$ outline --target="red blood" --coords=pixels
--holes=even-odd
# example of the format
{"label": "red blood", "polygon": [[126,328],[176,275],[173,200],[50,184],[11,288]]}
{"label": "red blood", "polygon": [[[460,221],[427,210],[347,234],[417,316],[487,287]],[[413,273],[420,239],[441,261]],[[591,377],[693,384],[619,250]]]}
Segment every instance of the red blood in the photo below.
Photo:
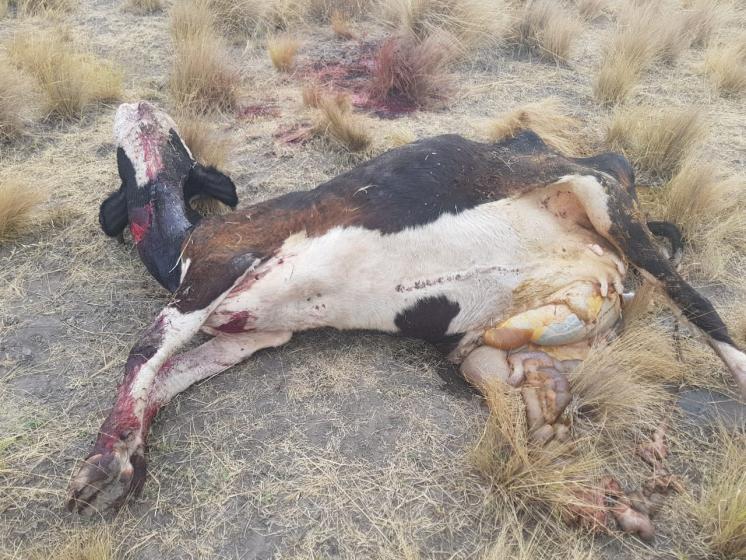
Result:
{"label": "red blood", "polygon": [[245,328],[248,322],[252,317],[248,311],[243,311],[231,314],[231,319],[227,322],[215,327],[219,331],[227,333],[237,333],[244,332],[248,329]]}
{"label": "red blood", "polygon": [[278,108],[270,104],[253,104],[242,107],[238,110],[238,116],[241,118],[249,118],[251,119],[263,117],[277,117],[281,114]]}
{"label": "red blood", "polygon": [[130,230],[134,241],[137,245],[142,240],[149,230],[152,223],[153,211],[152,201],[140,208],[136,208],[130,211]]}

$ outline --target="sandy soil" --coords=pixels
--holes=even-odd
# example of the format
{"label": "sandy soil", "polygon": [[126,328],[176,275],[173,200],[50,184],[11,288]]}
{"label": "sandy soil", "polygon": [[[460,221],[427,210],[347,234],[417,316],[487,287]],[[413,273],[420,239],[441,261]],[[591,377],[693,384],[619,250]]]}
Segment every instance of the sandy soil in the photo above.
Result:
{"label": "sandy soil", "polygon": [[[130,503],[115,520],[81,519],[62,511],[66,483],[76,461],[85,455],[112,399],[124,359],[137,334],[168,298],[145,272],[128,241],[124,246],[103,236],[96,222],[99,202],[118,185],[111,129],[115,104],[87,112],[81,122],[62,124],[34,123],[31,138],[1,151],[1,171],[18,171],[52,189],[54,203],[65,210],[65,223],[0,247],[0,495],[0,557],[23,558],[87,529],[108,531],[121,558],[472,558],[485,556],[501,534],[500,515],[489,488],[469,464],[469,452],[480,435],[487,410],[435,351],[423,343],[374,334],[325,331],[301,334],[281,349],[266,351],[223,374],[186,391],[159,415],[150,439],[148,482],[142,497]],[[593,102],[591,84],[600,57],[599,46],[612,24],[605,18],[585,25],[569,64],[559,67],[495,47],[457,66],[459,90],[445,111],[415,113],[396,120],[370,119],[379,153],[392,130],[407,129],[419,137],[451,131],[479,139],[485,119],[526,102],[557,95],[585,123],[591,144],[600,148],[609,112]],[[272,134],[308,117],[300,102],[300,79],[275,73],[261,45],[233,45],[231,53],[245,76],[246,104],[271,103],[280,115],[253,119],[224,114],[216,124],[231,138],[233,149],[228,169],[237,184],[242,205],[312,186],[348,167],[361,157],[338,154],[317,140],[298,147],[277,144]],[[166,84],[172,54],[167,12],[137,17],[110,0],[85,0],[64,22],[81,41],[125,70],[125,100],[147,98],[170,108]],[[718,97],[696,69],[704,53],[692,48],[676,66],[660,66],[646,75],[634,98],[636,102],[678,106],[693,104],[704,107],[712,130],[701,150],[705,156],[742,175],[746,170],[746,113],[742,99]],[[688,550],[675,529],[675,512],[666,513],[655,545],[648,546],[626,537],[588,537],[580,533],[540,546],[543,555],[567,558],[571,549],[595,557],[669,558]],[[299,65],[355,47],[335,40],[329,29],[318,27],[293,32],[302,40]],[[50,24],[41,19],[0,19],[0,41]],[[697,405],[711,411],[711,396],[695,397],[694,418],[702,425]],[[697,473],[697,459],[683,453],[678,460],[689,473]],[[701,437],[695,424],[685,446],[689,450]],[[732,423],[744,425],[737,405],[731,405]],[[369,34],[380,33],[363,23],[359,28]],[[732,302],[723,295],[718,304],[729,308]]]}

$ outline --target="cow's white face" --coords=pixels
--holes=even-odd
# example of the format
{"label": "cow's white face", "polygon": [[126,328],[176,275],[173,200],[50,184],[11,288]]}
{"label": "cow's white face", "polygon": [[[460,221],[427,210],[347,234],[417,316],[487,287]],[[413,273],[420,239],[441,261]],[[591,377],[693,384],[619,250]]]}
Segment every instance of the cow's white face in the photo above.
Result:
{"label": "cow's white face", "polygon": [[[133,168],[137,187],[143,187],[155,179],[164,166],[162,148],[167,143],[171,130],[176,131],[176,126],[171,117],[148,102],[142,101],[135,103],[129,103],[121,104],[116,112],[114,128],[114,139],[118,147],[123,149]],[[188,147],[184,147],[191,157]]]}

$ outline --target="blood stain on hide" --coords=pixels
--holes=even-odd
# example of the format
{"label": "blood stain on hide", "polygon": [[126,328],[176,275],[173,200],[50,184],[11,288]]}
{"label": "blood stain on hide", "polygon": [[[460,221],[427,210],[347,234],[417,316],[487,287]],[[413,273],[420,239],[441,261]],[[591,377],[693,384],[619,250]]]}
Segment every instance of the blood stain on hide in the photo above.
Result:
{"label": "blood stain on hide", "polygon": [[402,335],[425,340],[431,342],[439,342],[445,338],[452,319],[460,312],[460,304],[449,300],[445,295],[431,296],[418,300],[414,305],[397,314],[394,322]]}
{"label": "blood stain on hide", "polygon": [[230,334],[245,332],[246,330],[246,326],[252,315],[247,311],[241,311],[231,314],[231,319],[227,322],[215,327],[218,330],[225,333],[232,333]]}
{"label": "blood stain on hide", "polygon": [[153,206],[152,202],[149,202],[142,207],[133,209],[130,212],[130,229],[133,239],[136,244],[140,243],[148,231],[152,223],[153,213]]}

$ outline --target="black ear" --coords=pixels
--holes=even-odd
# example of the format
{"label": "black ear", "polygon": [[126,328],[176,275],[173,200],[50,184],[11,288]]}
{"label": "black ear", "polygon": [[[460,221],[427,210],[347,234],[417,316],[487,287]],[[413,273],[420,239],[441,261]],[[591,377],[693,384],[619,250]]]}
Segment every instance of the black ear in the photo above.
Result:
{"label": "black ear", "polygon": [[208,196],[216,199],[232,208],[236,207],[238,200],[235,185],[229,177],[211,166],[204,166],[197,163],[191,169],[186,179],[184,186],[184,196],[187,201],[196,196]]}
{"label": "black ear", "polygon": [[116,237],[122,233],[128,222],[128,218],[126,198],[122,190],[114,192],[106,198],[100,206],[99,217],[99,222],[103,231],[107,236]]}

